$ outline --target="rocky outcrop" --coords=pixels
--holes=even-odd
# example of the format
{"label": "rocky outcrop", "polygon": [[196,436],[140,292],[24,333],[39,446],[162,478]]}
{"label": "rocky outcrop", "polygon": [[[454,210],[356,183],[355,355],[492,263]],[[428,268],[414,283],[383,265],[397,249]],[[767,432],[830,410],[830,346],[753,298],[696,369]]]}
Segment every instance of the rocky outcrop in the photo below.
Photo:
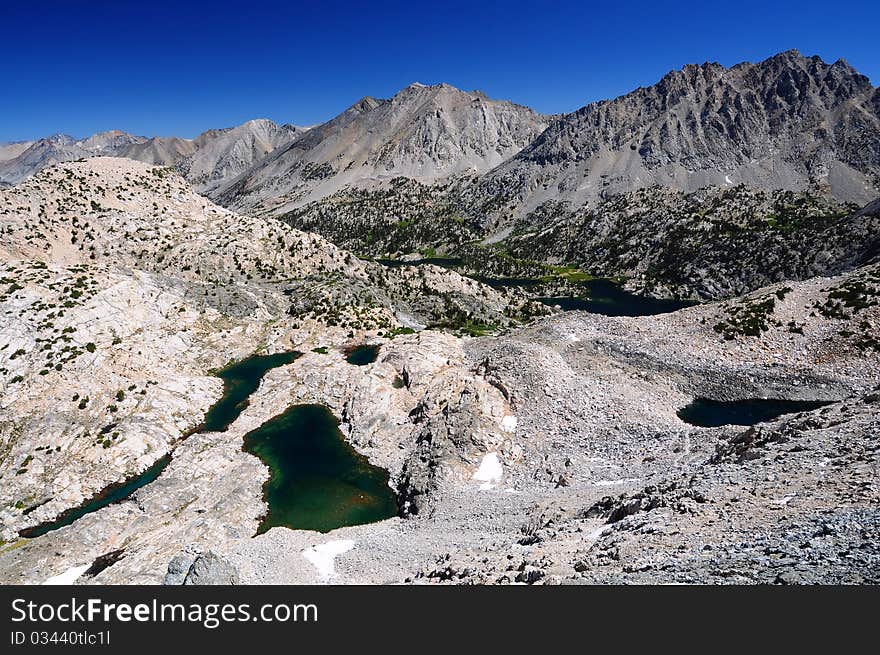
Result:
{"label": "rocky outcrop", "polygon": [[239,578],[237,570],[224,559],[211,551],[198,554],[194,557],[183,554],[175,556],[168,565],[168,570],[163,581],[164,585],[232,585],[239,584]]}
{"label": "rocky outcrop", "polygon": [[[877,352],[858,348],[854,330],[876,322],[878,306],[864,307],[851,316],[803,315],[801,333],[785,328],[788,314],[824,300],[853,275],[794,284],[774,309],[767,331],[726,339],[712,327],[728,310],[713,304],[655,317],[616,318],[569,312],[496,337],[466,340],[431,330],[375,340],[382,345],[375,363],[351,366],[334,343],[345,343],[345,330],[326,327],[265,335],[272,347],[295,344],[304,356],[267,374],[247,408],[226,433],[194,435],[175,447],[172,462],[159,478],[126,502],[112,505],[35,540],[13,543],[0,551],[2,580],[39,581],[124,547],[125,557],[82,583],[184,581],[198,554],[209,550],[228,562],[243,583],[377,582],[502,583],[653,582],[867,582],[875,579],[876,441]],[[392,484],[410,504],[407,518],[336,530],[329,535],[278,528],[252,538],[265,508],[259,491],[267,472],[257,459],[241,451],[241,437],[290,404],[323,402],[341,419],[340,429],[354,447],[391,473]],[[721,398],[796,397],[837,401],[834,405],[755,428],[697,428],[680,422],[675,411],[696,396]],[[350,545],[337,557],[332,578],[309,558],[318,546],[343,542]]]}

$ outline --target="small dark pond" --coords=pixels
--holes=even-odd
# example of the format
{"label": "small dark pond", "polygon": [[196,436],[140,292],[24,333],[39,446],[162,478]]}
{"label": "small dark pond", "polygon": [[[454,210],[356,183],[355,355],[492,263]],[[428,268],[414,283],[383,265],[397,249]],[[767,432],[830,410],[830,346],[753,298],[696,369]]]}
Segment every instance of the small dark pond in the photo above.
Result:
{"label": "small dark pond", "polygon": [[678,417],[690,424],[703,427],[716,427],[729,424],[738,425],[752,425],[774,419],[785,414],[812,410],[830,404],[830,401],[813,401],[770,399],[751,399],[736,401],[721,401],[706,399],[696,399],[677,412]]}
{"label": "small dark pond", "polygon": [[338,429],[338,421],[328,409],[321,405],[295,405],[244,436],[244,449],[260,458],[270,469],[271,475],[264,487],[264,496],[270,508],[257,533],[262,533],[277,526],[326,532],[339,527],[369,523],[389,518],[398,514],[396,497],[389,485],[388,471],[375,466],[350,446]]}
{"label": "small dark pond", "polygon": [[361,366],[374,362],[378,355],[381,345],[361,345],[345,349],[346,361],[351,364]]}
{"label": "small dark pond", "polygon": [[114,485],[107,488],[78,507],[65,511],[52,521],[19,531],[19,537],[30,539],[38,537],[56,529],[70,525],[78,519],[88,514],[111,504],[123,500],[140,488],[156,480],[171,460],[171,455],[165,455],[142,473],[118,485]]}
{"label": "small dark pond", "polygon": [[579,283],[578,287],[583,289],[583,294],[579,296],[551,298],[543,297],[535,299],[549,306],[558,305],[563,311],[580,310],[610,316],[645,316],[672,312],[695,304],[694,302],[671,299],[660,299],[636,295],[624,289],[620,284],[608,279],[595,279]]}
{"label": "small dark pond", "polygon": [[[564,311],[580,310],[610,316],[645,316],[669,313],[698,303],[674,299],[661,299],[637,295],[626,290],[618,283],[608,278],[595,278],[589,280],[573,283],[578,295],[555,297],[541,297],[533,296],[533,299],[549,306],[558,306]],[[542,285],[547,282],[538,278],[506,278],[462,274],[497,289],[517,287],[527,291],[534,289],[533,294],[539,293]],[[427,258],[408,261],[381,259],[375,260],[385,266],[394,267],[406,265],[434,264],[455,270],[463,264],[463,259],[451,258]]]}
{"label": "small dark pond", "polygon": [[224,391],[219,401],[209,409],[202,424],[196,432],[212,432],[225,431],[238,417],[248,405],[248,398],[258,387],[265,373],[274,368],[291,363],[302,354],[297,352],[286,352],[268,355],[255,355],[221,369],[215,374],[224,381]]}

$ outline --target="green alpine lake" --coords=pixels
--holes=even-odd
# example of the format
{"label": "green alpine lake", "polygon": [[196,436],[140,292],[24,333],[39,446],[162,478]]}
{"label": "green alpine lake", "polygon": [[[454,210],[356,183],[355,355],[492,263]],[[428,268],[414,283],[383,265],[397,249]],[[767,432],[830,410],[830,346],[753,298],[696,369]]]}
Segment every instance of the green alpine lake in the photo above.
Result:
{"label": "green alpine lake", "polygon": [[264,495],[269,508],[257,534],[276,526],[325,532],[339,527],[369,523],[389,518],[398,514],[397,498],[388,483],[389,475],[387,471],[372,464],[346,441],[339,429],[339,422],[327,408],[321,405],[308,404],[293,406],[244,436],[244,450],[259,457],[270,469],[270,479],[264,484]]}
{"label": "green alpine lake", "polygon": [[349,364],[361,366],[374,362],[378,355],[381,345],[359,345],[345,350],[346,360]]}
{"label": "green alpine lake", "polygon": [[572,311],[577,310],[609,316],[626,316],[630,317],[654,315],[673,312],[699,303],[694,301],[644,296],[627,291],[619,281],[607,278],[595,277],[569,284],[573,295],[550,297],[534,293],[546,283],[546,279],[525,277],[497,277],[472,274],[461,269],[465,262],[461,258],[451,257],[435,257],[409,260],[379,259],[375,261],[387,267],[414,266],[432,264],[452,270],[497,289],[513,287],[523,290],[537,301],[549,306],[557,306],[563,311]]}
{"label": "green alpine lake", "polygon": [[[247,406],[249,397],[258,387],[265,373],[273,368],[291,363],[302,354],[297,352],[285,352],[271,355],[255,355],[229,365],[214,373],[223,380],[224,388],[222,396],[208,411],[201,425],[185,434],[184,438],[196,433],[225,431]],[[81,505],[64,512],[55,519],[20,531],[19,536],[25,538],[34,538],[70,524],[82,517],[109,505],[126,499],[139,489],[156,480],[171,461],[171,454],[166,454],[144,471],[123,482],[109,486]]]}
{"label": "green alpine lake", "polygon": [[298,352],[293,351],[267,355],[255,355],[227,366],[214,374],[224,381],[224,390],[222,398],[209,409],[202,424],[195,432],[212,432],[225,431],[238,417],[248,405],[248,398],[258,387],[265,373],[274,368],[291,363],[302,355]]}

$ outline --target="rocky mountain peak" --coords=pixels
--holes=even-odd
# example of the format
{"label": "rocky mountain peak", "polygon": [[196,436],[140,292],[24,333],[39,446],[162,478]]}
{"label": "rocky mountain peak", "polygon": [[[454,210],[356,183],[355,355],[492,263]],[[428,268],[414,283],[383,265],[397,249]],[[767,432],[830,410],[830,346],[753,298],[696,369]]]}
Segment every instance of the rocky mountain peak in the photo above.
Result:
{"label": "rocky mountain peak", "polygon": [[[485,189],[515,188],[527,211],[546,200],[566,200],[579,204],[636,188],[657,184],[690,191],[709,185],[723,186],[741,182],[763,189],[815,189],[844,200],[865,203],[880,193],[880,98],[868,79],[844,62],[827,63],[817,56],[807,57],[791,49],[757,63],[743,63],[727,68],[717,63],[692,64],[666,74],[656,85],[640,88],[613,100],[589,104],[557,121],[515,157],[488,176]],[[538,178],[555,180],[553,184],[531,182]]]}
{"label": "rocky mountain peak", "polygon": [[312,129],[216,194],[220,201],[244,209],[290,206],[329,195],[346,186],[401,176],[427,181],[435,181],[456,174],[488,171],[530,143],[547,125],[547,118],[530,109],[505,101],[489,100],[483,93],[462,91],[448,84],[426,85],[414,82],[387,100],[364,98],[330,121]]}
{"label": "rocky mountain peak", "polygon": [[140,137],[129,134],[120,130],[111,130],[97,133],[77,143],[87,151],[103,154],[114,154],[118,149],[134,143],[140,143],[146,140],[144,137]]}
{"label": "rocky mountain peak", "polygon": [[354,112],[361,113],[370,111],[381,105],[385,101],[369,96],[365,96],[352,105],[346,112]]}
{"label": "rocky mountain peak", "polygon": [[68,145],[76,142],[76,138],[70,135],[62,133],[56,133],[37,140],[58,145]]}

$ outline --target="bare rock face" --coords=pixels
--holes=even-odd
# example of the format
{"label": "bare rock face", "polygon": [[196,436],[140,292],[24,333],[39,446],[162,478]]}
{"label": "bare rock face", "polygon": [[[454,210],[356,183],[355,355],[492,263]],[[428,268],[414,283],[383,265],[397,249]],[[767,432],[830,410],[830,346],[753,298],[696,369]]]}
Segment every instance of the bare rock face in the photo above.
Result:
{"label": "bare rock face", "polygon": [[2,163],[15,158],[29,148],[35,142],[31,141],[18,141],[16,142],[4,143],[0,144],[0,163]]}
{"label": "bare rock face", "polygon": [[334,119],[312,129],[286,147],[273,154],[239,179],[219,190],[214,196],[223,204],[243,209],[273,212],[331,194],[345,186],[402,176],[424,181],[433,181],[459,173],[482,173],[496,166],[530,143],[547,126],[548,118],[525,107],[504,101],[491,100],[479,92],[464,92],[445,84],[429,86],[413,83],[388,100],[364,98]]}
{"label": "bare rock face", "polygon": [[183,553],[174,556],[168,564],[167,571],[163,580],[163,584],[168,585],[179,585],[183,584],[192,565],[194,558]]}
{"label": "bare rock face", "polygon": [[[181,584],[186,585],[232,585],[239,584],[239,578],[237,570],[224,559],[211,551],[207,551],[198,555],[189,567]],[[167,576],[165,584],[169,584]],[[169,573],[171,570],[171,565],[169,565]]]}
{"label": "bare rock face", "polygon": [[131,144],[117,154],[122,156],[149,164],[163,166],[172,166],[190,157],[195,153],[196,147],[194,141],[177,137],[153,137],[140,142]]}
{"label": "bare rock face", "polygon": [[822,190],[839,199],[863,204],[877,196],[880,188],[880,114],[877,110],[877,92],[867,79],[842,60],[829,65],[817,57],[806,57],[790,50],[756,64],[744,63],[727,69],[718,64],[689,65],[664,77],[659,83],[609,101],[594,102],[552,124],[536,140],[481,181],[477,196],[501,195],[526,212],[548,200],[567,200],[576,205],[655,183],[690,192],[706,185],[745,184],[759,189]]}

